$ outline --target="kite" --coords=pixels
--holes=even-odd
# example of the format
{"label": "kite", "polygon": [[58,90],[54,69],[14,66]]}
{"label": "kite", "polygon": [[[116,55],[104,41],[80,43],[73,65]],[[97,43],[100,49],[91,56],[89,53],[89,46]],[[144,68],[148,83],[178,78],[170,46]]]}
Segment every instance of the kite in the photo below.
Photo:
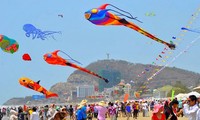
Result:
{"label": "kite", "polygon": [[38,100],[43,99],[46,97],[43,95],[32,95],[32,99],[34,100]]}
{"label": "kite", "polygon": [[127,92],[124,96],[124,102],[128,102],[127,101],[129,97],[129,94]]}
{"label": "kite", "polygon": [[136,98],[140,98],[140,93],[138,92],[134,92],[134,97]]}
{"label": "kite", "polygon": [[22,59],[26,61],[31,61],[31,58],[29,54],[28,53],[24,53],[26,54],[23,54]]}
{"label": "kite", "polygon": [[43,40],[44,40],[49,36],[51,35],[54,40],[55,38],[54,39],[53,34],[58,33],[62,33],[58,31],[43,31],[39,29],[37,29],[34,25],[30,24],[26,24],[23,26],[23,30],[27,33],[25,33],[26,37],[30,37],[32,34],[32,39],[39,38]]}
{"label": "kite", "polygon": [[58,97],[59,96],[55,93],[48,91],[38,83],[41,81],[35,82],[32,80],[26,77],[23,77],[19,79],[20,86],[21,85],[25,87],[39,92],[45,95],[46,98],[54,97]]}
{"label": "kite", "polygon": [[183,54],[189,49],[193,46],[191,45],[195,45],[193,44],[198,41],[200,38],[200,36],[199,36],[193,40],[189,45],[187,45],[185,49],[184,49],[178,54],[170,61],[165,65],[161,68],[156,71],[158,72],[155,73],[150,77],[147,79],[149,80],[153,79],[153,77],[157,76],[159,73],[171,64],[179,57]]}
{"label": "kite", "polygon": [[[79,66],[61,57],[57,55],[59,51],[60,52],[61,52],[67,55],[67,54],[59,50],[57,50],[51,53],[48,53],[43,56],[45,61],[49,64],[56,65],[69,66],[77,69],[92,75],[104,80],[107,84],[109,81],[108,79],[104,78],[101,76],[85,68]],[[73,58],[72,60],[77,63],[77,60],[76,62]]]}
{"label": "kite", "polygon": [[[90,10],[86,12],[85,13],[85,18],[91,22],[96,25],[101,25],[105,26],[110,25],[122,25],[130,28],[158,42],[168,46],[171,49],[175,49],[175,44],[171,44],[164,41],[158,38],[144,30],[135,24],[126,20],[126,19],[118,17],[120,16],[124,16],[128,18],[136,20],[140,22],[142,22],[136,19],[138,17],[134,17],[129,13],[125,11],[118,8],[117,7],[110,4],[104,4],[98,8],[95,8]],[[118,11],[111,9],[106,9],[107,6],[111,6],[118,10]],[[122,13],[120,13],[123,12],[125,13],[130,15],[129,16]],[[116,13],[116,14],[109,12],[111,11]]]}
{"label": "kite", "polygon": [[185,30],[197,33],[200,33],[200,31],[199,30],[191,29],[183,27],[182,26],[181,30]]}
{"label": "kite", "polygon": [[16,41],[16,40],[9,38],[8,37],[4,35],[0,35],[0,45],[1,49],[5,52],[12,53],[12,54],[16,52],[18,50],[19,46],[19,45]]}
{"label": "kite", "polygon": [[145,16],[155,16],[157,15],[153,12],[149,12],[145,13]]}
{"label": "kite", "polygon": [[63,18],[63,16],[64,15],[60,14],[58,16]]}

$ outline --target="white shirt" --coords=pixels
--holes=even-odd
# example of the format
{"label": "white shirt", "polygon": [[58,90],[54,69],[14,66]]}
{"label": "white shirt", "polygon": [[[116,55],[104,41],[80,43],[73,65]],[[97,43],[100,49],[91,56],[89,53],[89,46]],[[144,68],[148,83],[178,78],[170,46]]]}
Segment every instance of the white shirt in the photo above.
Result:
{"label": "white shirt", "polygon": [[196,119],[197,117],[196,118],[197,112],[199,109],[196,103],[194,106],[189,106],[188,104],[184,104],[183,110],[183,114],[190,119],[187,120],[200,120],[200,119]]}
{"label": "white shirt", "polygon": [[30,116],[30,120],[40,120],[39,115],[39,113],[37,112],[33,112]]}
{"label": "white shirt", "polygon": [[200,120],[200,108],[197,112],[196,116],[196,120]]}

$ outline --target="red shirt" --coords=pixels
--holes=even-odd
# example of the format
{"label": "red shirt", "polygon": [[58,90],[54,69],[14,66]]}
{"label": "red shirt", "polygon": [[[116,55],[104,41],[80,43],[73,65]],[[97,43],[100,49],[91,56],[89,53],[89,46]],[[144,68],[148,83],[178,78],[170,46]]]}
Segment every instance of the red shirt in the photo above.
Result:
{"label": "red shirt", "polygon": [[155,115],[157,114],[153,114],[152,119],[153,120],[165,120],[166,116],[165,118],[165,114],[162,114],[161,119],[160,119]]}

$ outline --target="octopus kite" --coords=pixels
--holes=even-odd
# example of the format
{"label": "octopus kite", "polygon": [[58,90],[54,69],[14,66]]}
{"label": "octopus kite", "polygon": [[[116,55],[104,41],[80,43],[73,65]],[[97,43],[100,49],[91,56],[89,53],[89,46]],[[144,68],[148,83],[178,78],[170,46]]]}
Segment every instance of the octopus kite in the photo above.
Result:
{"label": "octopus kite", "polygon": [[[85,68],[79,66],[71,62],[70,62],[67,60],[59,56],[58,57],[58,52],[63,52],[59,50],[57,50],[51,53],[48,53],[44,55],[44,60],[49,64],[56,65],[69,66],[77,69],[92,75],[104,80],[107,84],[109,81],[109,80],[89,70]],[[72,60],[76,62],[78,61]]]}
{"label": "octopus kite", "polygon": [[[152,39],[158,42],[168,46],[171,49],[175,49],[175,44],[171,44],[164,41],[158,38],[144,30],[135,24],[126,20],[126,19],[118,17],[120,16],[124,16],[128,18],[136,20],[140,22],[142,21],[137,20],[136,17],[134,17],[129,13],[116,7],[116,6],[109,4],[104,4],[98,8],[95,8],[90,10],[86,12],[85,13],[85,18],[91,22],[96,25],[105,25],[103,26],[112,25],[122,25],[130,28]],[[118,11],[111,9],[106,9],[107,6],[109,6],[113,7],[120,11]],[[116,13],[116,14],[109,12],[111,11]],[[127,15],[123,14],[126,13]],[[123,13],[120,12],[125,12]]]}
{"label": "octopus kite", "polygon": [[10,38],[4,35],[0,35],[0,46],[3,51],[8,53],[12,53],[12,54],[16,52],[18,50],[19,46],[19,45],[16,40]]}
{"label": "octopus kite", "polygon": [[20,86],[21,85],[25,87],[36,91],[41,93],[45,95],[46,98],[54,97],[58,97],[59,96],[55,93],[48,91],[38,83],[41,81],[35,82],[32,80],[26,77],[23,77],[19,79]]}
{"label": "octopus kite", "polygon": [[62,32],[54,31],[43,31],[39,29],[37,29],[34,25],[30,24],[26,24],[23,26],[23,30],[27,33],[25,33],[26,37],[30,37],[32,34],[32,39],[39,38],[43,40],[47,39],[48,36],[52,36],[53,39],[55,39],[53,36],[53,34],[57,33],[61,33]]}

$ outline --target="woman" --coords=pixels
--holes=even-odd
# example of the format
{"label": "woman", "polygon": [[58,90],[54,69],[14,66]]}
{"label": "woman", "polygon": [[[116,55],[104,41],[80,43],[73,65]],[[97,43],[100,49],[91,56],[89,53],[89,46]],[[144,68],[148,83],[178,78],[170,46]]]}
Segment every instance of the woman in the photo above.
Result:
{"label": "woman", "polygon": [[98,120],[106,120],[106,113],[108,112],[108,108],[107,110],[106,105],[104,101],[101,101],[97,104],[100,106],[95,106],[98,111],[98,118],[97,116]]}
{"label": "woman", "polygon": [[163,113],[164,109],[164,107],[160,104],[156,104],[155,106],[154,104],[153,117],[152,115],[152,120],[166,120],[165,114]]}
{"label": "woman", "polygon": [[175,99],[170,103],[169,108],[169,109],[165,111],[166,119],[169,120],[178,120],[178,116],[182,113],[182,110],[178,112],[177,113],[178,107],[179,102]]}

